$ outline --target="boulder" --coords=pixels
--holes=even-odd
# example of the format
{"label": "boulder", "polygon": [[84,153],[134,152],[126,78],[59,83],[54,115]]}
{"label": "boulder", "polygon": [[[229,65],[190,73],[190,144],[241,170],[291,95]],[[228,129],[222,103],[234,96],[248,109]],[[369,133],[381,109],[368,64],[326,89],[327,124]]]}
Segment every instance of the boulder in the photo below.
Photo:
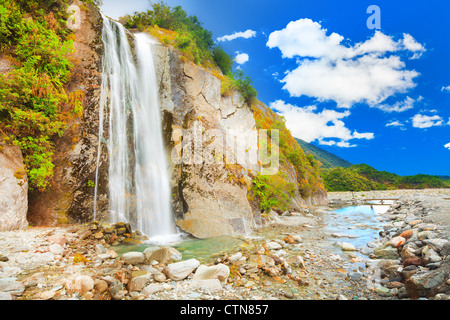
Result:
{"label": "boulder", "polygon": [[121,258],[124,263],[133,265],[145,263],[145,257],[144,253],[138,252],[128,252],[124,254],[123,254]]}
{"label": "boulder", "polygon": [[389,243],[387,243],[374,249],[375,256],[379,259],[397,259],[399,258],[399,254],[397,248],[392,247]]}
{"label": "boulder", "polygon": [[190,259],[188,260],[182,261],[170,264],[165,267],[163,271],[165,275],[169,278],[173,280],[182,280],[188,277],[200,264],[200,262],[196,259]]}
{"label": "boulder", "polygon": [[338,243],[338,246],[342,248],[343,251],[356,251],[356,249],[352,244],[345,242],[340,242],[342,243]]}
{"label": "boulder", "polygon": [[269,242],[266,242],[264,246],[266,250],[277,250],[282,248],[282,245],[277,242],[273,241]]}
{"label": "boulder", "polygon": [[168,264],[174,262],[180,261],[182,260],[182,256],[180,252],[174,248],[170,247],[161,247],[155,250],[151,248],[152,249],[147,251],[147,248],[144,252],[145,257],[148,262],[155,260],[163,264]]}
{"label": "boulder", "polygon": [[394,238],[390,239],[389,243],[392,247],[397,248],[405,243],[406,239],[404,237],[398,236],[396,237],[392,237]]}
{"label": "boulder", "polygon": [[409,230],[407,230],[401,233],[399,236],[405,239],[409,239],[413,234],[413,230],[411,229]]}
{"label": "boulder", "polygon": [[201,280],[214,279],[218,279],[221,283],[226,284],[228,278],[230,274],[230,270],[229,267],[223,264],[216,264],[218,265],[211,266],[209,267],[204,265],[200,265],[197,269],[193,277],[193,280]]}
{"label": "boulder", "polygon": [[75,274],[65,280],[65,285],[68,290],[78,291],[81,295],[82,294],[86,293],[94,289],[95,284],[94,280],[90,277],[86,275],[76,274]]}
{"label": "boulder", "polygon": [[424,271],[416,273],[410,277],[405,281],[405,285],[408,296],[415,299],[421,297],[425,297],[429,298],[434,296],[438,293],[440,288],[445,284],[449,276],[450,268],[450,263],[447,263],[443,266],[429,272]]}
{"label": "boulder", "polygon": [[137,277],[133,277],[129,283],[128,284],[128,290],[131,291],[140,291],[144,289],[147,284],[151,281],[152,277],[152,275],[150,274],[145,274]]}
{"label": "boulder", "polygon": [[434,251],[433,249],[429,248],[426,252],[423,258],[425,264],[434,263],[442,261],[442,259],[439,255],[439,254]]}
{"label": "boulder", "polygon": [[28,178],[26,173],[22,155],[19,147],[7,145],[0,140],[0,232],[7,231],[24,230],[28,225],[27,219],[28,205]]}

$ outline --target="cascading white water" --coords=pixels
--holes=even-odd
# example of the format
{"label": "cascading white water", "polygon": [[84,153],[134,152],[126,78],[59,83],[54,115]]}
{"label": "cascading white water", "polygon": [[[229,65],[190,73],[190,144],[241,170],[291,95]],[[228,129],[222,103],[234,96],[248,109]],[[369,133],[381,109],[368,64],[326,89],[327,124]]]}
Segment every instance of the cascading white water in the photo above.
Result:
{"label": "cascading white water", "polygon": [[[109,133],[107,144],[109,155],[109,213],[111,222],[129,222],[133,228],[138,230],[151,238],[162,238],[177,234],[170,199],[170,188],[166,156],[163,143],[161,119],[158,95],[158,88],[152,51],[152,41],[147,34],[135,34],[136,64],[129,44],[126,32],[122,25],[104,17],[103,33],[104,53],[99,135],[100,139],[98,161],[100,160],[100,145],[103,139],[105,122],[107,122]],[[109,119],[104,119],[105,115],[109,115]],[[95,198],[97,196],[97,182]]]}

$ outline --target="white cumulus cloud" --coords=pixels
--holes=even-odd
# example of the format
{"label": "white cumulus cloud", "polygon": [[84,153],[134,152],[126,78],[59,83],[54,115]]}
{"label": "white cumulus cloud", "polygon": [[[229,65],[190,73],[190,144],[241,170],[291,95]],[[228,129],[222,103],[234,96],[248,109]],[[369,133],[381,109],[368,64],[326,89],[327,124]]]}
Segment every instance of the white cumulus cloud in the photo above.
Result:
{"label": "white cumulus cloud", "polygon": [[396,120],[393,120],[386,124],[386,127],[391,127],[389,126],[398,127],[403,127],[404,125],[404,124]]}
{"label": "white cumulus cloud", "polygon": [[412,119],[412,121],[413,127],[420,128],[429,128],[435,126],[440,126],[444,124],[443,118],[437,115],[431,116],[424,115],[420,114],[416,114]]}
{"label": "white cumulus cloud", "polygon": [[448,144],[444,145],[444,147],[450,150],[450,143],[446,143]]}
{"label": "white cumulus cloud", "polygon": [[243,32],[236,32],[230,35],[226,35],[218,38],[216,39],[221,42],[226,41],[231,41],[238,38],[244,38],[246,39],[251,38],[256,36],[256,31],[250,30],[250,29]]}
{"label": "white cumulus cloud", "polygon": [[282,100],[278,100],[270,104],[270,108],[274,110],[281,115],[285,117],[287,128],[292,132],[293,136],[309,142],[316,140],[323,145],[336,145],[340,147],[355,147],[349,141],[355,139],[365,139],[370,140],[374,138],[374,133],[360,133],[349,129],[342,120],[350,115],[350,111],[340,112],[325,109],[317,113],[317,106],[309,106],[301,108],[291,104],[287,103]]}
{"label": "white cumulus cloud", "polygon": [[450,86],[443,86],[441,90],[441,91],[445,91],[450,92]]}
{"label": "white cumulus cloud", "polygon": [[389,113],[394,112],[403,112],[410,109],[414,108],[414,104],[416,101],[408,96],[402,101],[397,101],[395,104],[391,105],[384,104],[380,105],[375,106],[384,111]]}
{"label": "white cumulus cloud", "polygon": [[[408,34],[403,34],[403,39],[396,41],[391,37],[377,30],[372,37],[364,42],[349,46],[343,44],[344,37],[336,33],[327,34],[327,29],[323,28],[320,23],[307,19],[301,19],[289,23],[285,29],[272,32],[266,45],[270,48],[278,48],[284,58],[296,58],[299,66],[295,69],[287,71],[285,77],[282,81],[286,90],[294,97],[305,96],[314,97],[320,101],[332,100],[336,102],[338,107],[349,108],[356,103],[366,103],[372,106],[376,106],[384,102],[387,98],[400,93],[404,93],[415,87],[414,79],[420,74],[413,70],[407,70],[405,64],[395,52],[400,51],[408,51],[416,53],[423,52],[425,48]],[[390,52],[394,54],[387,55]]]}
{"label": "white cumulus cloud", "polygon": [[241,53],[237,52],[237,54],[234,60],[235,60],[235,62],[239,64],[243,64],[248,61],[249,61],[249,55],[245,53]]}

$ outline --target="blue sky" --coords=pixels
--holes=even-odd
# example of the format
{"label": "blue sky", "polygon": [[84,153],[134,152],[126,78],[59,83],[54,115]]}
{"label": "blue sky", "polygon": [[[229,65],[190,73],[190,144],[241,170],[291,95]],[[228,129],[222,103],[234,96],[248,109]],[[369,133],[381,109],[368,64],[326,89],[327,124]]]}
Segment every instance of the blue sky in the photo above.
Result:
{"label": "blue sky", "polygon": [[[440,0],[416,1],[356,0],[352,1],[320,0],[239,1],[235,0],[165,0],[169,6],[181,5],[188,14],[197,16],[227,52],[237,58],[235,66],[244,70],[252,79],[260,100],[284,116],[293,135],[313,143],[353,163],[366,163],[378,169],[405,175],[423,173],[427,174],[450,175],[450,38],[450,2]],[[104,0],[102,11],[112,18],[149,8],[147,0]],[[376,5],[380,10],[380,29],[368,29],[367,22],[374,12],[366,13],[369,5]]]}

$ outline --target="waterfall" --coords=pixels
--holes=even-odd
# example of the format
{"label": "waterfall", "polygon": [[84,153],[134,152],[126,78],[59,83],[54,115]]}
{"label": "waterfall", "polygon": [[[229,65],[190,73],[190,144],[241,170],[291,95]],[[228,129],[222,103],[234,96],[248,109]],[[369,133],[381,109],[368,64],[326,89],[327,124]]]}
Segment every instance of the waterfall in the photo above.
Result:
{"label": "waterfall", "polygon": [[[104,49],[101,102],[100,113],[98,162],[97,164],[95,201],[97,201],[98,164],[100,160],[101,143],[106,143],[108,151],[109,161],[108,177],[109,181],[109,222],[128,222],[134,228],[151,238],[159,238],[176,234],[176,229],[170,200],[171,196],[167,162],[162,135],[161,114],[158,95],[158,88],[152,51],[153,40],[145,33],[135,35],[135,45],[136,63],[129,44],[126,32],[122,25],[104,17],[103,36]],[[108,140],[104,139],[105,130],[108,130]],[[94,220],[96,213],[96,203],[95,203]]]}

